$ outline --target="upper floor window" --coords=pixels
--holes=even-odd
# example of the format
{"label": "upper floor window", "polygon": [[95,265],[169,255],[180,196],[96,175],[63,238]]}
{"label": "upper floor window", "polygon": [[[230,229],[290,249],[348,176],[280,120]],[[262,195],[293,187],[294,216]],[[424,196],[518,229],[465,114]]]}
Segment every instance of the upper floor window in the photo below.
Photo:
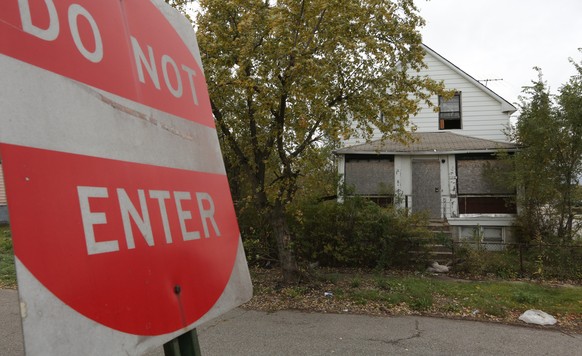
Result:
{"label": "upper floor window", "polygon": [[447,100],[440,96],[439,97],[439,130],[457,129],[462,129],[461,120],[461,93],[457,92],[451,99]]}

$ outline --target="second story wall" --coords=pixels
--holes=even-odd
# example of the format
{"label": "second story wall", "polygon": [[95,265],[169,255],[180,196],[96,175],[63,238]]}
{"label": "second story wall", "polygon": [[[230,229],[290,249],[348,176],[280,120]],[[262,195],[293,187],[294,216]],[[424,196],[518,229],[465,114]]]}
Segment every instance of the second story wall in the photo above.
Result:
{"label": "second story wall", "polygon": [[[446,88],[460,93],[461,117],[461,124],[459,129],[444,130],[468,136],[497,141],[507,142],[507,138],[503,131],[508,127],[511,113],[515,112],[515,107],[441,56],[424,45],[426,51],[425,64],[428,66],[416,75],[427,76],[435,80],[444,82]],[[409,121],[416,126],[418,132],[435,132],[440,131],[439,124],[439,112],[421,102],[421,111]],[[363,139],[354,137],[343,142],[344,146],[349,146],[364,143]],[[440,99],[436,95],[431,98],[432,103],[437,107]],[[380,139],[382,134],[376,131],[372,140]]]}

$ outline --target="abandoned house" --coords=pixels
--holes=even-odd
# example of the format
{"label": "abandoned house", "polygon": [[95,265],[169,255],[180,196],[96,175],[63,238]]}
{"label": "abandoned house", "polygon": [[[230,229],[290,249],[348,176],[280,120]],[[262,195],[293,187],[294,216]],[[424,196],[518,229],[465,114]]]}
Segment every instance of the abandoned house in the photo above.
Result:
{"label": "abandoned house", "polygon": [[514,106],[428,47],[424,46],[426,68],[417,74],[444,81],[446,88],[455,90],[456,94],[452,99],[446,101],[436,95],[433,100],[439,107],[438,112],[426,106],[410,122],[418,128],[414,134],[415,141],[407,145],[387,140],[380,140],[381,133],[377,132],[371,142],[355,139],[343,141],[343,148],[335,151],[338,161],[338,171],[350,193],[366,197],[382,205],[391,204],[414,211],[425,211],[433,221],[439,221],[448,226],[455,240],[478,237],[483,243],[512,242],[511,229],[517,210],[514,202],[515,190],[494,185],[485,173],[486,169],[499,163],[494,156],[500,150],[511,152],[516,150],[516,145],[509,142],[503,131],[508,127],[511,114],[517,110]]}

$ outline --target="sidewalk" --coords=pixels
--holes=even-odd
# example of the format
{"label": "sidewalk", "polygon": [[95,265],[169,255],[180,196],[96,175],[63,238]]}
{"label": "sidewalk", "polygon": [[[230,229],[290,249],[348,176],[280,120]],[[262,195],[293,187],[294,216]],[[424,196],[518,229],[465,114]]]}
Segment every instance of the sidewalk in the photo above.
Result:
{"label": "sidewalk", "polygon": [[[423,317],[373,317],[360,315],[307,313],[288,311],[269,313],[240,309],[236,309],[200,327],[198,333],[203,355],[423,355],[582,355],[582,335],[569,335],[557,331],[497,324]],[[23,351],[16,291],[0,290],[0,344],[0,354],[4,356],[23,356]],[[149,352],[146,356],[164,356],[161,347]]]}

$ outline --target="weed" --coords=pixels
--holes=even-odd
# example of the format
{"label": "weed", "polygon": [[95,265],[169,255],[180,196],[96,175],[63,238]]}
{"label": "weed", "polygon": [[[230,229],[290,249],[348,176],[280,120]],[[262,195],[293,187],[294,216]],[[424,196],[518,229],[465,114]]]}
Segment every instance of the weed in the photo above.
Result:
{"label": "weed", "polygon": [[536,304],[540,302],[540,296],[528,291],[526,291],[520,290],[512,294],[512,300],[518,303],[525,304]]}
{"label": "weed", "polygon": [[443,312],[450,313],[459,313],[462,309],[462,308],[456,300],[451,300],[450,302],[445,304],[446,305],[441,306]]}
{"label": "weed", "polygon": [[9,255],[13,253],[13,245],[12,240],[11,238],[1,237],[0,238],[0,254],[5,254]]}
{"label": "weed", "polygon": [[284,295],[292,299],[296,299],[301,297],[307,294],[307,289],[306,287],[296,286],[292,286],[294,287],[289,287],[285,288],[281,291]]}
{"label": "weed", "polygon": [[351,280],[350,285],[351,288],[359,288],[361,286],[361,282],[362,282],[360,277],[358,275]]}
{"label": "weed", "polygon": [[383,292],[378,290],[370,289],[362,289],[360,290],[354,290],[349,293],[347,297],[355,301],[357,304],[364,305],[371,301],[372,302],[376,302],[380,301],[389,302],[390,300],[390,296]]}
{"label": "weed", "polygon": [[380,289],[381,290],[390,291],[392,288],[390,281],[387,278],[383,277],[377,277],[375,281],[376,287]]}
{"label": "weed", "polygon": [[10,231],[7,227],[3,227],[0,231],[0,287],[12,287],[16,286],[16,273],[14,261],[14,257],[12,240],[10,236]]}
{"label": "weed", "polygon": [[344,297],[345,293],[345,292],[342,288],[338,288],[333,290],[333,294],[336,298],[340,298],[340,299]]}
{"label": "weed", "polygon": [[433,299],[431,295],[426,295],[418,297],[417,297],[413,299],[408,303],[411,308],[412,309],[418,311],[425,311],[431,308],[433,304]]}
{"label": "weed", "polygon": [[10,228],[8,225],[0,225],[0,238],[9,238],[11,237],[11,233]]}
{"label": "weed", "polygon": [[318,275],[318,279],[323,282],[328,283],[334,284],[334,285],[338,283],[340,279],[340,274],[338,273],[324,273],[326,274],[322,274]]}

